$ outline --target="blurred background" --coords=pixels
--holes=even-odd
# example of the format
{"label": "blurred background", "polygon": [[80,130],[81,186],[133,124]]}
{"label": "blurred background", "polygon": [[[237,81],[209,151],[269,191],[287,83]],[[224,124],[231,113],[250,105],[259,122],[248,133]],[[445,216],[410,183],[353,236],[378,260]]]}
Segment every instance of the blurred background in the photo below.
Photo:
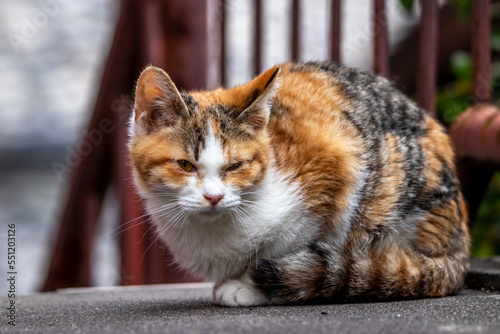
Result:
{"label": "blurred background", "polygon": [[[40,0],[0,0],[0,221],[4,230],[0,232],[0,259],[6,259],[7,224],[16,224],[17,240],[18,294],[39,292],[45,280],[62,213],[68,194],[68,184],[71,173],[58,169],[84,135],[94,107],[118,19],[120,0]],[[252,62],[253,48],[252,41],[254,0],[227,0],[226,5],[226,86],[248,81],[254,74]],[[445,68],[436,102],[438,115],[443,123],[449,124],[472,103],[472,60],[468,40],[462,42],[464,49],[454,47],[439,68]],[[371,70],[373,65],[372,48],[373,27],[370,22],[371,0],[350,0],[342,3],[341,58],[343,64]],[[410,59],[413,52],[410,46],[419,22],[420,9],[413,1],[389,0],[386,5],[393,80],[411,92],[411,84],[402,68],[414,66]],[[96,286],[120,285],[121,275],[117,199],[107,196],[92,254],[92,284]],[[288,0],[262,1],[263,42],[261,68],[265,69],[290,58],[290,22],[292,1]],[[309,0],[301,2],[299,33],[301,42],[300,60],[320,60],[328,58],[330,45],[328,28],[330,0]],[[500,176],[495,174],[474,226],[474,254],[482,256],[500,253]],[[492,70],[494,86],[500,79],[500,62],[496,54],[500,51],[500,25],[493,24],[492,44],[493,59]],[[440,6],[454,5],[454,21],[470,22],[470,1],[440,1]],[[0,261],[0,272],[8,272],[6,261]],[[493,22],[498,23],[498,13],[493,11]],[[130,98],[133,91],[131,86],[126,98]],[[493,96],[497,100],[499,93],[495,89]],[[221,1],[214,1],[216,9]],[[457,34],[456,40],[465,39]]]}
{"label": "blurred background", "polygon": [[[59,220],[67,189],[67,175],[58,178],[51,165],[55,161],[64,161],[68,148],[73,146],[81,136],[89,120],[99,85],[105,59],[108,53],[118,14],[117,1],[111,0],[65,1],[18,1],[0,0],[0,7],[0,133],[0,221],[3,230],[0,234],[1,258],[6,259],[6,247],[7,225],[15,223],[17,235],[18,293],[25,294],[39,290],[45,277]],[[0,261],[1,273],[7,273],[7,261]]]}

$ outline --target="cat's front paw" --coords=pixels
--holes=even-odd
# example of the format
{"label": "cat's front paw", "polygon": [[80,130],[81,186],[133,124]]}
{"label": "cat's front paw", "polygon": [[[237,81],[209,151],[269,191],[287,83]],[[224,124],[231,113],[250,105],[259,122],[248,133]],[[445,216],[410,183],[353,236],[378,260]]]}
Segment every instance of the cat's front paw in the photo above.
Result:
{"label": "cat's front paw", "polygon": [[237,306],[251,306],[264,305],[268,303],[267,298],[253,286],[250,278],[243,277],[235,280],[227,280],[215,286],[213,293],[214,302],[220,305],[236,307]]}

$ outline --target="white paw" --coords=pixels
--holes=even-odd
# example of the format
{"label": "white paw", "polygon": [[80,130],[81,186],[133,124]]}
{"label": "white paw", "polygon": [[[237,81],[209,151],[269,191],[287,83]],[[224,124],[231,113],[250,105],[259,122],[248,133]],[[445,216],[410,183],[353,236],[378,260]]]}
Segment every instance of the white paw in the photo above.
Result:
{"label": "white paw", "polygon": [[225,306],[254,306],[267,304],[268,301],[265,296],[252,285],[250,279],[240,279],[236,280],[228,280],[219,285],[215,285],[213,293],[214,300],[217,304]]}

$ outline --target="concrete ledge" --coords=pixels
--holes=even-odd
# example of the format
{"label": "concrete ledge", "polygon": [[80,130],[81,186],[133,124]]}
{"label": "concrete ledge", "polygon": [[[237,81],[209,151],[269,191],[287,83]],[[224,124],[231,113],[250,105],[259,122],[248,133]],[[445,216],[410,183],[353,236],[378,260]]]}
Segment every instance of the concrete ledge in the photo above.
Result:
{"label": "concrete ledge", "polygon": [[484,291],[500,291],[500,257],[492,257],[490,258],[475,258],[471,259],[471,269],[466,279],[465,285],[469,288],[472,289]]}
{"label": "concrete ledge", "polygon": [[[0,325],[0,333],[288,333],[423,333],[500,333],[500,294],[490,291],[464,289],[458,295],[443,298],[388,302],[370,303],[240,308],[226,308],[213,305],[211,299],[211,283],[159,285],[124,287],[67,289],[52,293],[43,293],[27,296],[21,296],[16,299],[16,326],[8,325],[5,311],[9,301],[7,298],[0,298],[0,306],[3,310]],[[470,277],[499,277],[489,260],[474,260]],[[482,285],[490,281],[478,280]]]}

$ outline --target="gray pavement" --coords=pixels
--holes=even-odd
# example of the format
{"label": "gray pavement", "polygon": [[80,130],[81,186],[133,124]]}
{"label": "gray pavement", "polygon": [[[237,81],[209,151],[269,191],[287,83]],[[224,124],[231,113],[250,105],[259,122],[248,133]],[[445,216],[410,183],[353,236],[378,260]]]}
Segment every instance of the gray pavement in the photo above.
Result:
{"label": "gray pavement", "polygon": [[[4,316],[0,325],[0,333],[288,333],[487,333],[500,334],[500,293],[464,290],[454,297],[391,302],[325,305],[236,308],[218,307],[211,302],[211,287],[207,284],[184,284],[179,285],[159,285],[155,286],[76,289],[18,297],[16,301],[17,311],[16,326],[9,326]],[[1,300],[1,309],[5,310],[7,298]]]}

